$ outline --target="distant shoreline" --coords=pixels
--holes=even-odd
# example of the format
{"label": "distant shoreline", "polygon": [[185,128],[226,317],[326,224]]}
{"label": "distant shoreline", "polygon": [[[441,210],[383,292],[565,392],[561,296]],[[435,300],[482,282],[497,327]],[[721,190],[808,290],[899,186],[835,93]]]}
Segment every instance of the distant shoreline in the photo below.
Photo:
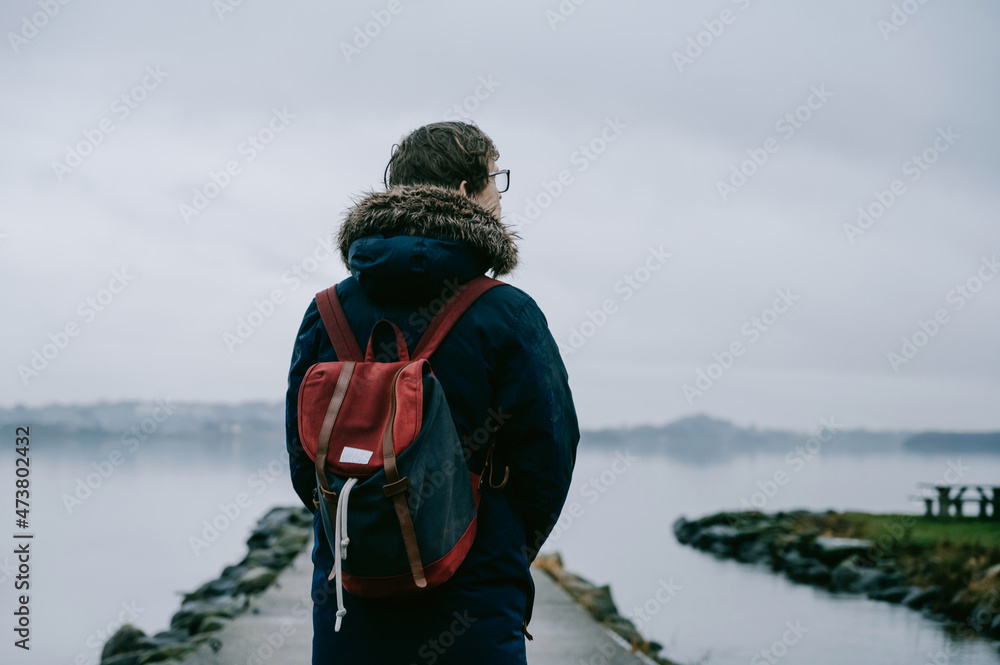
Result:
{"label": "distant shoreline", "polygon": [[[683,462],[708,463],[748,454],[786,454],[812,441],[821,442],[825,454],[866,455],[899,452],[921,454],[1000,454],[1000,432],[880,431],[847,428],[835,418],[820,418],[813,432],[740,427],[728,421],[697,414],[667,424],[584,430],[581,437],[587,446],[629,448],[632,452],[662,454]],[[260,401],[232,404],[176,401],[164,399],[152,401],[99,402],[88,405],[52,405],[41,407],[0,408],[0,425],[8,427],[30,425],[40,434],[52,438],[71,438],[84,441],[112,438],[128,440],[152,436],[245,440],[260,437],[285,438],[284,403]]]}

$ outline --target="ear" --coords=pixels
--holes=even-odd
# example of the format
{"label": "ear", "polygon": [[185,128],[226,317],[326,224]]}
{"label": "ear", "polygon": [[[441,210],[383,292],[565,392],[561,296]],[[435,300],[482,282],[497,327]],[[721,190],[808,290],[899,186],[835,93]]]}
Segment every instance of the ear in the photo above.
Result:
{"label": "ear", "polygon": [[466,190],[466,187],[467,181],[463,180],[460,184],[458,190],[460,194],[464,196],[468,196],[468,194]]}

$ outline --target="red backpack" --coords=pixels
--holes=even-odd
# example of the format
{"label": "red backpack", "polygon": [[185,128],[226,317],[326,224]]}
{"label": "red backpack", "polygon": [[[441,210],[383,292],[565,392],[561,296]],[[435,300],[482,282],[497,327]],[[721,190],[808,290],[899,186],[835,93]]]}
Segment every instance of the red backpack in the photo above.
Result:
{"label": "red backpack", "polygon": [[[344,614],[342,587],[359,596],[384,597],[433,588],[449,579],[464,559],[474,539],[482,475],[470,472],[441,384],[433,374],[429,358],[464,311],[485,291],[504,283],[481,275],[462,285],[429,324],[410,357],[400,328],[385,318],[374,325],[366,353],[362,354],[333,287],[316,294],[317,306],[339,360],[314,364],[303,377],[298,396],[298,429],[303,448],[316,465],[323,528],[336,561],[328,579],[336,579],[338,610],[335,630],[339,630]],[[373,340],[390,331],[395,339],[395,357],[388,362],[376,357]],[[487,465],[492,453],[492,439],[487,454]]]}

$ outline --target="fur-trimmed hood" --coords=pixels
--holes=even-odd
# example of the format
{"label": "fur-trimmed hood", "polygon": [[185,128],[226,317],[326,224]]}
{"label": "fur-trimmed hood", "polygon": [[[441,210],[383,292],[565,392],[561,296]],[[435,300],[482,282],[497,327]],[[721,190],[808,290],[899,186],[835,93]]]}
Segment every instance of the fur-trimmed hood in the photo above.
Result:
{"label": "fur-trimmed hood", "polygon": [[434,237],[465,242],[487,260],[495,276],[507,275],[517,266],[518,256],[515,240],[519,237],[508,227],[477,203],[455,190],[433,185],[407,185],[391,187],[383,192],[373,192],[365,195],[349,209],[337,235],[337,241],[343,263],[350,271],[349,254],[351,244],[358,239],[379,234]]}

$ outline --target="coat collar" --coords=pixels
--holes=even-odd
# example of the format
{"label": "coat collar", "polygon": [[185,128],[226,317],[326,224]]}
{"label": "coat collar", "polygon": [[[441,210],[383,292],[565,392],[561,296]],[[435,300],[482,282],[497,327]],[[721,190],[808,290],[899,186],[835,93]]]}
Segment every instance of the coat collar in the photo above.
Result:
{"label": "coat collar", "polygon": [[354,203],[346,214],[337,236],[337,241],[344,265],[351,269],[348,260],[352,243],[362,238],[381,234],[386,237],[397,235],[419,236],[461,241],[467,244],[488,261],[495,277],[510,273],[517,266],[518,252],[515,240],[519,238],[510,228],[477,203],[454,190],[439,186],[422,184],[390,187],[387,191],[368,193]]}

